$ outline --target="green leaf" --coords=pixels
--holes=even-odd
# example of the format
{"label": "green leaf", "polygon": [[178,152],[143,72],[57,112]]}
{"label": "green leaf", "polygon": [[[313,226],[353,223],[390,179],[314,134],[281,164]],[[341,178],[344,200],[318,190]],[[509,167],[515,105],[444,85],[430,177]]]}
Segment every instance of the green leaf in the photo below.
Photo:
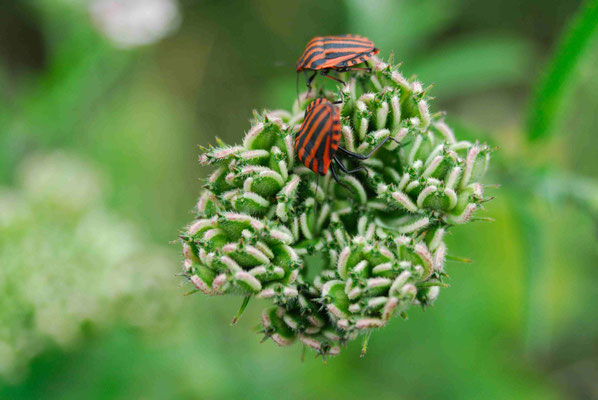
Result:
{"label": "green leaf", "polygon": [[[404,59],[406,55],[418,53],[418,47],[433,35],[441,32],[452,24],[458,15],[463,0],[452,0],[440,2],[433,0],[404,1],[381,0],[376,2],[355,0],[346,0],[349,21],[351,26],[358,27],[359,33],[373,40],[377,47],[381,49],[385,58],[384,49],[392,49],[399,58]],[[390,18],[393,23],[388,23]]]}
{"label": "green leaf", "polygon": [[473,92],[506,85],[514,85],[525,81],[531,62],[531,45],[520,37],[499,35],[488,35],[479,37],[456,39],[417,62],[410,71],[417,73],[418,78],[425,82],[434,84],[433,94],[440,97],[453,96],[463,96]]}
{"label": "green leaf", "polygon": [[585,57],[598,29],[598,0],[588,0],[575,17],[558,45],[555,56],[549,66],[545,75],[538,86],[529,111],[528,122],[528,137],[532,140],[543,138],[552,133],[555,122],[558,118],[561,104],[564,94],[571,85],[575,69]]}

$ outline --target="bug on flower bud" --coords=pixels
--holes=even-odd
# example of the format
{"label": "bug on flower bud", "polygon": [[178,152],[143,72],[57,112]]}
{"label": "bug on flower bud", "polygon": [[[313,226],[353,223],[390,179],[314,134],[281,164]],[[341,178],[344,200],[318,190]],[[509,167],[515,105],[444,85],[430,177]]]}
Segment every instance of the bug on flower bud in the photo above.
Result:
{"label": "bug on flower bud", "polygon": [[347,169],[337,156],[337,150],[349,157],[361,160],[367,159],[392,137],[388,136],[384,139],[366,155],[361,154],[350,151],[339,145],[341,134],[341,124],[339,111],[335,106],[338,102],[333,103],[324,98],[317,98],[308,105],[303,122],[295,137],[294,148],[299,159],[305,166],[319,175],[325,176],[330,168],[333,177],[337,183],[352,191],[339,181],[335,164],[345,173],[350,174],[362,170],[368,172],[363,165],[351,170]]}
{"label": "bug on flower bud", "polygon": [[307,85],[310,89],[313,80],[318,72],[325,76],[344,84],[342,80],[328,75],[331,70],[342,72],[350,70],[364,70],[371,71],[371,68],[350,68],[355,65],[365,62],[379,51],[369,39],[357,35],[345,34],[346,35],[318,37],[313,38],[307,45],[302,55],[297,62],[296,69],[298,73],[302,71],[315,71],[307,80]]}

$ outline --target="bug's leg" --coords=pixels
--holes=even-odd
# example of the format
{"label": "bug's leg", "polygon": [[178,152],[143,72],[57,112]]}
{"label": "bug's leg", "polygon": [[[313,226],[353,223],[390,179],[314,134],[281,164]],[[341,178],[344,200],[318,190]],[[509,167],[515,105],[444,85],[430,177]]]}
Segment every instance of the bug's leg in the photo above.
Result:
{"label": "bug's leg", "polygon": [[322,70],[321,75],[336,81],[340,83],[344,86],[347,84],[342,80],[339,78],[329,75],[330,71],[330,69],[326,69],[328,70]]}
{"label": "bug's leg", "polygon": [[318,72],[319,71],[314,71],[314,73],[309,77],[307,77],[307,71],[305,71],[305,73],[307,80],[306,84],[309,90],[308,92],[308,94],[312,87],[311,86],[311,85]]}
{"label": "bug's leg", "polygon": [[348,170],[340,160],[335,156],[333,159],[337,164],[342,171],[347,174],[352,174],[359,171],[364,171],[369,177],[369,173],[366,167],[362,165],[357,168],[350,170]]}
{"label": "bug's leg", "polygon": [[342,89],[340,92],[341,98],[340,100],[332,102],[332,104],[342,104],[344,101],[344,95],[342,91]]}
{"label": "bug's leg", "polygon": [[388,136],[383,140],[373,149],[366,155],[364,155],[357,153],[352,152],[340,146],[339,145],[338,150],[351,157],[353,157],[362,160],[368,159],[375,152],[387,142],[390,138],[390,136]]}
{"label": "bug's leg", "polygon": [[343,70],[344,71],[365,71],[369,73],[371,73],[372,70],[371,67],[348,67]]}
{"label": "bug's leg", "polygon": [[[372,70],[371,66],[367,60],[364,61],[358,62],[357,62],[348,66],[339,69],[340,72],[353,71],[365,71],[371,74]],[[353,65],[358,65],[362,63],[366,65],[366,67],[356,67]]]}
{"label": "bug's leg", "polygon": [[334,179],[338,184],[346,189],[351,193],[354,193],[352,189],[346,185],[339,181],[336,170],[333,163],[330,164],[330,169],[332,173],[332,175]]}
{"label": "bug's leg", "polygon": [[344,86],[346,85],[345,81],[344,81],[339,78],[331,76],[332,75],[325,74],[324,76],[340,83]]}

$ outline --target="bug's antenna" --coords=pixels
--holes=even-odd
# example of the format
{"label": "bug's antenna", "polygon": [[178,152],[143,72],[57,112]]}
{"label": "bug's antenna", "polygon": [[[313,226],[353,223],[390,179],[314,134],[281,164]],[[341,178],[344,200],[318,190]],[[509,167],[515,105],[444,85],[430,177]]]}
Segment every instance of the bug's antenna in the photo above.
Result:
{"label": "bug's antenna", "polygon": [[297,100],[297,104],[298,108],[300,106],[299,101],[299,96],[298,92],[299,84],[299,71],[296,75],[296,90]]}
{"label": "bug's antenna", "polygon": [[316,173],[316,187],[314,197],[314,219],[313,226],[314,234],[315,236],[317,225],[317,197],[318,185],[319,175],[320,174]]}

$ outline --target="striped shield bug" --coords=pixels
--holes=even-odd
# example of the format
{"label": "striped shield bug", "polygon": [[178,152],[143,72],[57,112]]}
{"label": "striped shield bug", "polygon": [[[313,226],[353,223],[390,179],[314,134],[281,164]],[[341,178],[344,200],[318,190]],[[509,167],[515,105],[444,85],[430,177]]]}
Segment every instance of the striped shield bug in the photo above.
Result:
{"label": "striped shield bug", "polygon": [[304,120],[295,137],[294,147],[299,160],[308,168],[317,174],[325,176],[329,168],[336,182],[350,191],[353,191],[339,181],[335,165],[345,173],[350,174],[361,170],[367,173],[367,169],[363,165],[351,170],[347,169],[337,156],[337,152],[359,160],[366,160],[392,137],[388,136],[366,155],[352,152],[339,145],[341,136],[341,128],[340,113],[336,106],[341,101],[333,103],[324,98],[316,98],[306,108]]}
{"label": "striped shield bug", "polygon": [[317,37],[313,38],[307,45],[303,53],[297,62],[296,67],[297,72],[305,71],[307,76],[307,71],[313,71],[313,74],[307,78],[307,86],[311,89],[311,84],[318,72],[345,85],[343,80],[329,75],[331,70],[342,72],[349,70],[364,70],[371,71],[371,68],[350,68],[355,65],[365,62],[379,51],[369,39],[357,35],[347,34],[345,35]]}

